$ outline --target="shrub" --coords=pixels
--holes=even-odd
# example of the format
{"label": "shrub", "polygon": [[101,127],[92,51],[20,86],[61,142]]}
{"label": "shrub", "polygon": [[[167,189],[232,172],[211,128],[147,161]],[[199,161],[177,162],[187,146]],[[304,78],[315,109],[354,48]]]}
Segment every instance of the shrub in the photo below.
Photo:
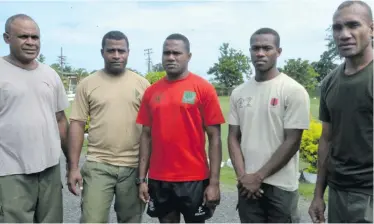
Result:
{"label": "shrub", "polygon": [[300,147],[300,155],[303,160],[309,163],[309,165],[306,169],[306,172],[312,173],[316,173],[317,171],[317,161],[318,157],[317,156],[319,139],[321,135],[322,131],[322,124],[317,121],[312,119],[310,125],[310,129],[305,131],[304,131]]}
{"label": "shrub", "polygon": [[84,132],[84,133],[88,133],[89,127],[90,117],[88,116],[85,127]]}
{"label": "shrub", "polygon": [[160,72],[151,72],[145,75],[145,78],[151,83],[149,84],[153,84],[161,79],[166,76],[166,72],[164,71]]}

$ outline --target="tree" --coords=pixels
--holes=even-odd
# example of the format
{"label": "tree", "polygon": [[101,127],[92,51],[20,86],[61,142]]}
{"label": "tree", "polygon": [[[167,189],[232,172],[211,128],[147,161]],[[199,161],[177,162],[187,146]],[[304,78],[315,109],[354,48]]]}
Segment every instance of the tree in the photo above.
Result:
{"label": "tree", "polygon": [[155,72],[160,72],[165,71],[165,70],[162,65],[161,63],[158,63],[152,66],[152,71]]}
{"label": "tree", "polygon": [[317,77],[317,81],[319,82],[325,77],[334,69],[338,66],[338,65],[334,63],[336,61],[340,59],[341,59],[337,50],[337,48],[334,40],[332,34],[332,26],[330,26],[330,27],[326,29],[327,33],[325,40],[328,42],[326,46],[328,48],[320,55],[320,60],[316,62],[312,62],[311,64],[316,72],[321,76]]}
{"label": "tree", "polygon": [[37,59],[38,62],[43,63],[44,63],[46,59],[44,55],[42,54],[41,53]]}
{"label": "tree", "polygon": [[166,72],[164,71],[162,72],[151,72],[146,74],[145,77],[150,83],[151,84],[153,84],[159,80],[166,76]]}
{"label": "tree", "polygon": [[309,63],[309,61],[298,58],[297,60],[293,59],[288,60],[287,59],[286,64],[282,70],[282,72],[283,72],[294,79],[302,85],[309,91],[315,89],[317,85],[317,79],[316,79],[319,75],[313,68]]}
{"label": "tree", "polygon": [[206,72],[210,75],[214,75],[214,80],[226,87],[233,87],[238,85],[244,82],[243,79],[243,73],[248,75],[252,73],[250,66],[250,61],[249,57],[245,55],[241,52],[229,47],[229,43],[223,43],[220,48],[221,55],[218,59],[218,63],[216,63]]}

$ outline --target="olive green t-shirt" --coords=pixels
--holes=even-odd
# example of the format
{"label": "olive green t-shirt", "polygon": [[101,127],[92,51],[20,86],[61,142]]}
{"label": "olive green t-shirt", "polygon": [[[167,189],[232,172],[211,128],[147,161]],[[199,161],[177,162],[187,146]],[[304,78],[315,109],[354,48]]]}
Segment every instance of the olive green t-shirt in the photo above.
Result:
{"label": "olive green t-shirt", "polygon": [[319,116],[321,121],[330,123],[332,127],[332,137],[328,161],[328,185],[342,190],[373,194],[373,93],[373,62],[372,62],[354,75],[344,75],[345,63],[341,64],[323,80],[321,87],[320,114]]}
{"label": "olive green t-shirt", "polygon": [[127,69],[123,74],[115,76],[107,74],[104,70],[100,70],[83,79],[78,85],[76,91],[75,99],[72,105],[70,120],[73,120],[86,122],[89,115],[90,120],[87,155],[87,160],[92,161],[106,163],[117,166],[138,167],[141,126],[135,123],[142,98],[145,91],[150,85],[144,77]]}

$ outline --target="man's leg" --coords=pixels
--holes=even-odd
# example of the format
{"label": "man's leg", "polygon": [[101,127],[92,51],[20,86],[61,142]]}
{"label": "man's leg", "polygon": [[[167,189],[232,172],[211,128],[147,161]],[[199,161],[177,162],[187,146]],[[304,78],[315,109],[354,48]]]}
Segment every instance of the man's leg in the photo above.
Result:
{"label": "man's leg", "polygon": [[[253,199],[251,198],[249,199],[240,195],[239,191],[238,193],[238,201],[237,208],[239,216],[241,223],[266,223],[266,220],[267,221],[265,212],[261,204],[263,200],[263,198],[257,199]],[[264,194],[265,194],[267,189],[261,188],[264,190]]]}
{"label": "man's leg", "polygon": [[149,179],[148,184],[149,193],[150,199],[147,208],[147,214],[151,217],[157,217],[160,223],[180,223],[180,212],[176,206],[175,194],[173,190],[173,182],[167,182],[156,180]]}
{"label": "man's leg", "polygon": [[136,179],[138,175],[138,168],[120,167],[118,177],[118,181],[115,188],[115,203],[114,208],[117,215],[117,219],[118,223],[141,223],[143,213],[145,208],[145,204],[139,199],[138,192],[138,186],[136,183]]}
{"label": "man's leg", "polygon": [[213,216],[214,210],[209,209],[207,206],[203,205],[204,192],[206,188],[209,184],[209,180],[207,179],[202,181],[192,181],[186,182],[174,183],[174,189],[177,199],[179,209],[183,215],[186,223],[204,223],[208,219],[209,219]]}
{"label": "man's leg", "polygon": [[342,223],[346,222],[351,223],[373,223],[373,196],[360,193],[343,191],[339,190],[329,187],[328,208],[328,222],[333,223]]}
{"label": "man's leg", "polygon": [[117,177],[115,174],[117,173],[118,167],[113,166],[106,164],[96,162],[86,161],[82,168],[83,186],[81,207],[82,211],[81,223],[107,223],[109,218],[109,212],[112,202],[114,194],[115,186],[117,181]]}
{"label": "man's leg", "polygon": [[[236,208],[237,208],[239,216],[241,223],[266,223],[267,219],[266,214],[263,208],[263,203],[264,197],[258,199],[254,199],[241,196],[238,188],[238,203]],[[262,194],[266,194],[268,190],[269,186],[270,185],[261,184],[261,189],[265,192]]]}
{"label": "man's leg", "polygon": [[331,223],[343,223],[347,221],[346,219],[348,211],[347,206],[347,204],[348,192],[338,191],[330,186],[329,185],[328,204],[328,222]]}
{"label": "man's leg", "polygon": [[60,163],[58,165],[48,168],[42,172],[38,175],[39,187],[39,192],[35,215],[35,222],[40,223],[63,223],[63,209],[62,192],[62,188],[60,168]]}
{"label": "man's leg", "polygon": [[31,174],[27,175],[14,175],[4,176],[0,177],[0,221],[7,223],[33,223],[34,221],[35,210],[38,196],[38,179],[37,174]]}
{"label": "man's leg", "polygon": [[267,185],[271,187],[269,187],[267,194],[265,194],[266,200],[266,207],[268,208],[266,211],[268,219],[267,222],[270,223],[292,223],[293,218],[295,210],[295,207],[297,207],[298,199],[298,190],[294,191],[286,191],[271,185]]}
{"label": "man's leg", "polygon": [[373,197],[374,196],[365,194],[353,192],[348,192],[348,205],[347,207],[349,220],[345,220],[348,222],[351,223],[373,223]]}

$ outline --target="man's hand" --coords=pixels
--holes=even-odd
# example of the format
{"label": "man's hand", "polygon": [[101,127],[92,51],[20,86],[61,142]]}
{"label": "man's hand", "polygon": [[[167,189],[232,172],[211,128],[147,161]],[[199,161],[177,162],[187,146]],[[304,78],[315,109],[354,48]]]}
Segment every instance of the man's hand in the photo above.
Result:
{"label": "man's hand", "polygon": [[203,205],[205,205],[210,208],[213,209],[218,205],[220,204],[220,189],[219,184],[209,184],[207,188],[206,188],[204,192]]}
{"label": "man's hand", "polygon": [[240,195],[244,197],[246,196],[249,198],[253,197],[251,198],[257,199],[257,197],[261,197],[262,195],[262,190],[260,189],[261,183],[262,185],[262,180],[257,174],[253,173],[254,174],[246,174],[239,178],[238,181],[239,182],[238,185],[240,193]]}
{"label": "man's hand", "polygon": [[74,194],[74,195],[79,196],[79,191],[76,190],[76,184],[78,183],[81,192],[83,189],[83,182],[79,167],[68,171],[68,180],[67,182],[69,191]]}
{"label": "man's hand", "polygon": [[324,223],[325,221],[324,212],[326,207],[323,198],[318,197],[314,197],[309,208],[309,214],[311,218],[313,223]]}
{"label": "man's hand", "polygon": [[139,186],[139,197],[144,203],[148,203],[149,202],[149,198],[151,197],[149,197],[148,188],[148,184],[146,183],[141,183]]}

